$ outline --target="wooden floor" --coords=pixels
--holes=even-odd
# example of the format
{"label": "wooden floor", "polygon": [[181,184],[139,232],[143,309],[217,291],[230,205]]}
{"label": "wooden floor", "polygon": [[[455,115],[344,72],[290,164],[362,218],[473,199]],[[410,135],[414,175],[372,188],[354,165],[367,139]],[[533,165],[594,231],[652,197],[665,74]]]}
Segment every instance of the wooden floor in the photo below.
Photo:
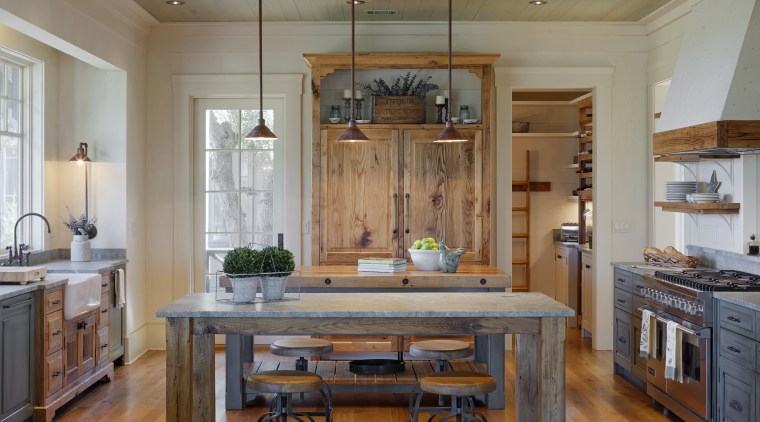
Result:
{"label": "wooden floor", "polygon": [[[578,330],[570,329],[567,334],[567,421],[672,421],[678,418],[665,416],[653,407],[650,399],[643,393],[612,373],[612,352],[591,350],[589,339],[582,339]],[[165,421],[165,353],[151,350],[131,365],[116,368],[114,382],[96,384],[83,396],[58,411],[56,420],[70,422],[89,421]],[[357,396],[346,394],[337,394],[334,401],[335,422],[392,422],[407,421],[408,396],[389,394],[364,394]],[[253,406],[240,411],[224,411],[224,355],[221,351],[216,353],[216,384],[217,420],[254,422],[263,410],[265,398],[256,398]],[[514,354],[508,351],[505,358],[506,364],[507,408],[499,411],[481,409],[490,422],[514,421]],[[317,410],[317,401],[306,397],[306,409]]]}

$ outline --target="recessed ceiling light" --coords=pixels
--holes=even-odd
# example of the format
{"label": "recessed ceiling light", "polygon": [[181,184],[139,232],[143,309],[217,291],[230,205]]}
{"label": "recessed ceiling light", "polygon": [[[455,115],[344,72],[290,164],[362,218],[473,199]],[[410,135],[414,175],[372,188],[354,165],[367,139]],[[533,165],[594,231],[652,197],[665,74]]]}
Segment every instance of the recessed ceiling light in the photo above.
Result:
{"label": "recessed ceiling light", "polygon": [[532,5],[544,5],[548,3],[548,1],[538,0],[532,0],[528,2],[528,3]]}
{"label": "recessed ceiling light", "polygon": [[169,0],[165,2],[170,5],[181,5],[185,4],[185,1],[181,0]]}

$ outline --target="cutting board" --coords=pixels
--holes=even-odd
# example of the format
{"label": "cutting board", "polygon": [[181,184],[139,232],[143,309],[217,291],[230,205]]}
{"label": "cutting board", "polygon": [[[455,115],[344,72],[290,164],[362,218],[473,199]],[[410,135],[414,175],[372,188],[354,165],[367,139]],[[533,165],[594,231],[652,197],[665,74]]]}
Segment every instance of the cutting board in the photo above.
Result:
{"label": "cutting board", "polygon": [[42,279],[47,276],[47,268],[43,266],[35,267],[17,267],[11,266],[9,267],[0,267],[0,283],[18,283],[23,285],[30,281],[38,279]]}

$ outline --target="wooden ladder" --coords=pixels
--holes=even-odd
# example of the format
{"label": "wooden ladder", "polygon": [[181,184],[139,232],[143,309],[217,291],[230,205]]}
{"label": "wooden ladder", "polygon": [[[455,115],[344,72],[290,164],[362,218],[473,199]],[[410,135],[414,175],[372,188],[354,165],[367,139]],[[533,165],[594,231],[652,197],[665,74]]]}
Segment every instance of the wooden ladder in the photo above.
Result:
{"label": "wooden ladder", "polygon": [[513,216],[517,213],[524,213],[525,217],[525,232],[512,233],[512,239],[524,239],[525,253],[523,259],[514,259],[513,253],[512,266],[525,266],[525,285],[521,286],[513,286],[511,291],[530,291],[530,212],[531,208],[530,201],[530,196],[532,192],[543,192],[551,190],[551,182],[532,182],[530,179],[530,151],[526,149],[525,164],[525,177],[523,181],[512,181],[512,192],[524,192],[525,196],[524,206],[516,207],[512,207]]}

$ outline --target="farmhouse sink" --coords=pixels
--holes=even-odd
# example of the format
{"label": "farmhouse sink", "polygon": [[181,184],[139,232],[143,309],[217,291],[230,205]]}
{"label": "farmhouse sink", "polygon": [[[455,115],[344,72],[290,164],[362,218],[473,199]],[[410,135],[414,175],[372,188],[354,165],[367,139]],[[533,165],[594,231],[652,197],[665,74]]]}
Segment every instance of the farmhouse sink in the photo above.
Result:
{"label": "farmhouse sink", "polygon": [[69,280],[64,287],[64,319],[69,320],[99,307],[101,299],[101,276],[98,274],[55,273],[56,277],[66,278]]}

